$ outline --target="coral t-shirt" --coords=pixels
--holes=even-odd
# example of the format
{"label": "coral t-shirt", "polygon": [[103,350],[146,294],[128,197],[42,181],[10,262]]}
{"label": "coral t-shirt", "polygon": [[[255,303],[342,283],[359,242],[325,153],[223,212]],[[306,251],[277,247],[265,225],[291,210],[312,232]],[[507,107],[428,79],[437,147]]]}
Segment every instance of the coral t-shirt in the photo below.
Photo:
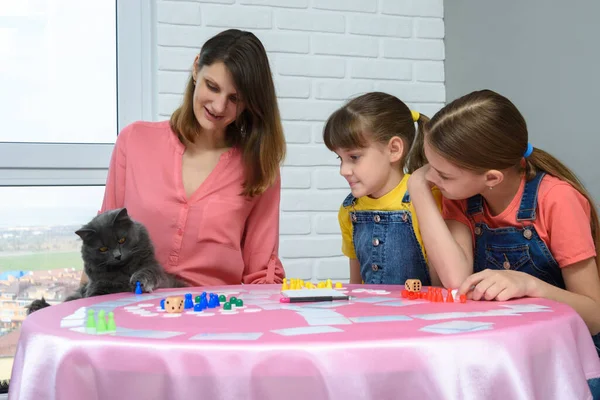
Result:
{"label": "coral t-shirt", "polygon": [[[533,222],[533,227],[546,245],[561,268],[596,256],[596,250],[590,227],[591,207],[586,198],[568,183],[550,175],[546,174],[541,181],[538,191],[536,218]],[[525,225],[530,225],[531,221],[517,221],[517,214],[524,190],[525,180],[524,175],[517,193],[506,209],[496,216],[492,215],[484,200],[484,212],[472,216],[472,220],[466,215],[467,200],[455,200],[443,199],[443,215],[445,220],[456,220],[470,227],[475,242],[474,227],[474,222],[487,224],[490,228],[513,227],[521,228]]]}

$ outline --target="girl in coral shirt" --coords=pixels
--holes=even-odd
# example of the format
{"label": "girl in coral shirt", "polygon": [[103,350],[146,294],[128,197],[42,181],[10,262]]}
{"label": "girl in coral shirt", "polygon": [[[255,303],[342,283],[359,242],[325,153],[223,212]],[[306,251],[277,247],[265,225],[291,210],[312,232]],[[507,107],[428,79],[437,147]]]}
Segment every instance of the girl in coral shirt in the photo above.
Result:
{"label": "girl in coral shirt", "polygon": [[[597,214],[590,195],[572,172],[554,157],[528,143],[526,121],[511,101],[495,92],[485,90],[471,93],[452,102],[437,113],[424,127],[425,137],[424,150],[429,163],[410,177],[409,188],[421,226],[421,231],[429,259],[445,287],[458,289],[474,300],[505,300],[527,296],[546,298],[567,304],[577,311],[589,328],[597,348],[600,352],[600,283],[597,248],[600,234]],[[442,217],[439,213],[429,189],[430,184],[437,186],[444,196]]]}

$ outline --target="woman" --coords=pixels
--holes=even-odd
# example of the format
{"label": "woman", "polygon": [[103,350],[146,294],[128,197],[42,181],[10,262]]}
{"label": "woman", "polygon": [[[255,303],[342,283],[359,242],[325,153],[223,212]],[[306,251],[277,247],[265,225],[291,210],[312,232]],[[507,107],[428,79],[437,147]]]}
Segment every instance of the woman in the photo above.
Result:
{"label": "woman", "polygon": [[232,29],[220,33],[207,41],[194,61],[191,75],[180,107],[173,114],[168,122],[136,122],[126,127],[119,135],[112,155],[103,203],[101,211],[125,207],[131,217],[145,225],[155,246],[157,258],[167,272],[173,273],[191,286],[262,283],[280,283],[285,275],[278,254],[280,179],[279,168],[285,154],[285,144],[271,72],[264,47],[253,33]]}

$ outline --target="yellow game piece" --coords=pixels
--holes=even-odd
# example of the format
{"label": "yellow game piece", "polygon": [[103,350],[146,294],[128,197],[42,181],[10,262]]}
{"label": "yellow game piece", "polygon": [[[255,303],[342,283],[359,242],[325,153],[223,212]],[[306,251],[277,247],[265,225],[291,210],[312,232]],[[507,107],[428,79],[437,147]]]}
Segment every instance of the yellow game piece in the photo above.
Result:
{"label": "yellow game piece", "polygon": [[326,288],[331,289],[332,289],[332,283],[331,279],[327,279],[326,284]]}
{"label": "yellow game piece", "polygon": [[341,282],[336,282],[335,284],[335,288],[338,289],[344,288],[343,287]]}
{"label": "yellow game piece", "polygon": [[325,282],[322,281],[318,283],[318,288],[324,288],[325,286]]}
{"label": "yellow game piece", "polygon": [[284,280],[281,288],[282,292],[283,290],[287,290],[289,289],[287,283],[285,279]]}

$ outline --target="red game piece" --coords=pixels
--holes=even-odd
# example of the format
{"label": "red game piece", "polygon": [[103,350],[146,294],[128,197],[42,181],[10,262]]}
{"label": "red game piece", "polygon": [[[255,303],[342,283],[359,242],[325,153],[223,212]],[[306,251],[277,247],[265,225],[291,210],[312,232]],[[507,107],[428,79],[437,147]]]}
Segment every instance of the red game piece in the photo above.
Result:
{"label": "red game piece", "polygon": [[441,288],[438,288],[438,290],[436,294],[436,302],[444,302],[442,293]]}
{"label": "red game piece", "polygon": [[466,294],[461,294],[460,297],[460,302],[462,303],[466,303]]}
{"label": "red game piece", "polygon": [[409,297],[409,293],[410,293],[408,290],[404,289],[401,292],[401,297],[403,298],[407,298]]}
{"label": "red game piece", "polygon": [[452,296],[451,290],[449,289],[447,289],[447,293],[446,302],[449,303],[453,303],[454,301],[453,297]]}

